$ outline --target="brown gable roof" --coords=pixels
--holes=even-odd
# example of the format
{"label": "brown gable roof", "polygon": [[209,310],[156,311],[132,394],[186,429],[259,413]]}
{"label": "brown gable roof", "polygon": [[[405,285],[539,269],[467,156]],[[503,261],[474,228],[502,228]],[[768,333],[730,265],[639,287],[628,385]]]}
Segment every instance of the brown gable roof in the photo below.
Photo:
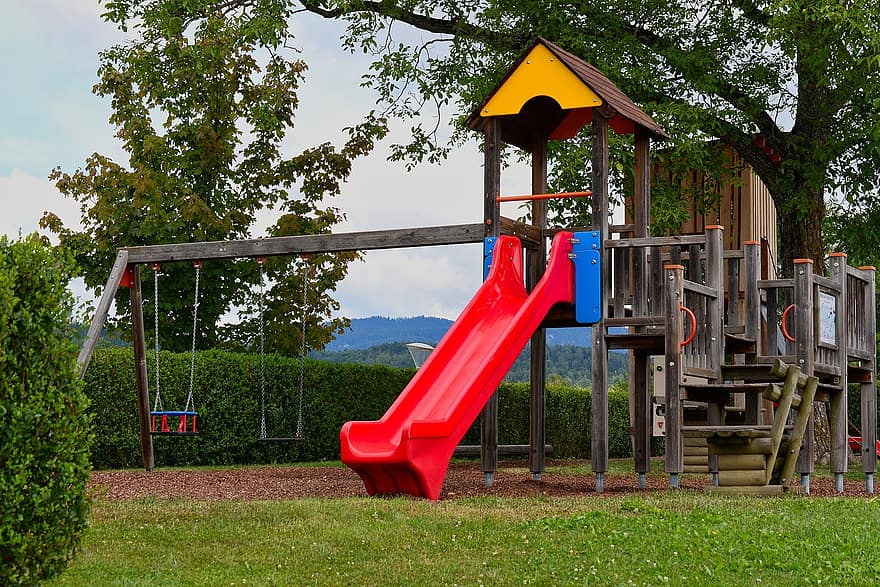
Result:
{"label": "brown gable roof", "polygon": [[[467,126],[477,131],[483,127],[486,120],[481,114],[483,108],[537,44],[542,44],[550,51],[582,82],[603,100],[604,104],[613,109],[616,114],[609,123],[616,132],[624,134],[634,132],[637,125],[658,139],[669,138],[665,131],[647,114],[640,109],[612,82],[595,67],[543,38],[538,37],[528,48],[514,66],[510,68],[505,77],[470,116],[467,121]],[[592,108],[587,108],[564,112],[557,105],[556,112],[544,105],[541,109],[541,116],[547,116],[548,134],[551,138],[566,138],[572,136],[592,118]],[[531,140],[531,129],[535,128],[535,114],[526,115],[524,107],[523,112],[513,117],[504,117],[502,134],[505,141],[523,147]],[[525,129],[516,128],[525,125]]]}

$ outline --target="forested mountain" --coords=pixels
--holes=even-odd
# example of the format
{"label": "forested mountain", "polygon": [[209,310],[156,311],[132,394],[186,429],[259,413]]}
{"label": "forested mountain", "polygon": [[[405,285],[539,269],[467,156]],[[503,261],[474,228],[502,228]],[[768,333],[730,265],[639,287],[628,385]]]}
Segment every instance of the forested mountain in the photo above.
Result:
{"label": "forested mountain", "polygon": [[[548,345],[547,362],[547,381],[561,380],[583,387],[591,387],[591,363],[590,348],[570,345]],[[381,344],[365,349],[350,349],[338,351],[325,351],[312,353],[310,357],[324,361],[342,363],[381,364],[401,368],[413,368],[413,362],[403,342]],[[506,381],[529,381],[529,356],[528,345],[506,377]],[[611,352],[609,356],[609,379],[613,380],[626,377],[627,369],[626,353]]]}
{"label": "forested mountain", "polygon": [[[402,318],[375,317],[351,319],[351,328],[327,345],[326,351],[336,351],[365,349],[391,342],[421,342],[435,345],[454,322],[447,319],[423,316]],[[590,346],[590,328],[561,328],[547,330],[548,344],[557,345]]]}

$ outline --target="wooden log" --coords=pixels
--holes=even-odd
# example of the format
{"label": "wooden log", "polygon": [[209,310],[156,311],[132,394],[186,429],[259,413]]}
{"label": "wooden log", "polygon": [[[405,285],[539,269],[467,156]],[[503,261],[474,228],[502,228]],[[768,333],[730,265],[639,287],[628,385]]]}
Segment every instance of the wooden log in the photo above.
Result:
{"label": "wooden log", "polygon": [[773,441],[772,447],[767,462],[767,468],[764,473],[765,476],[763,484],[770,484],[773,474],[773,469],[782,441],[785,426],[787,422],[800,373],[799,369],[793,366],[789,366],[782,392],[775,414],[771,437]]}
{"label": "wooden log", "polygon": [[865,294],[864,327],[867,340],[866,348],[870,350],[867,362],[870,366],[870,382],[863,382],[859,385],[860,393],[862,439],[862,472],[867,473],[876,473],[878,456],[877,458],[875,447],[877,438],[877,415],[876,364],[874,353],[876,346],[876,308],[875,285],[876,270],[872,267],[864,267],[860,270],[866,277]]}
{"label": "wooden log", "polygon": [[685,454],[683,457],[683,463],[685,467],[693,465],[703,466],[707,466],[708,454],[698,455],[689,455]]}
{"label": "wooden log", "polygon": [[[809,376],[814,375],[815,358],[814,297],[813,261],[809,259],[795,259],[794,264],[795,281],[794,285],[795,323],[795,352],[797,359],[797,364],[801,372]],[[812,403],[810,403],[809,417],[801,448],[797,461],[797,471],[802,475],[809,475],[814,470],[815,450],[815,443],[812,422]]]}
{"label": "wooden log", "polygon": [[[776,384],[772,384],[767,387],[763,393],[763,396],[770,401],[778,402],[782,395],[782,387]],[[801,397],[799,394],[795,393],[792,398],[792,408],[799,408],[801,401]]]}
{"label": "wooden log", "polygon": [[[500,193],[501,176],[501,149],[502,151],[500,124],[496,118],[490,118],[485,126],[484,155],[484,210],[483,237],[497,237],[500,233],[500,204],[495,200]],[[481,412],[480,428],[481,432],[481,470],[486,474],[487,482],[497,469],[498,425],[498,395],[496,391],[487,402]]]}
{"label": "wooden log", "polygon": [[[530,437],[529,470],[534,474],[541,474],[545,468],[545,454],[541,449],[545,444],[546,364],[546,330],[540,328],[532,335],[530,350],[530,414],[529,423]],[[545,193],[547,189],[546,185],[547,169],[547,142],[538,139],[533,147],[532,158],[532,193]],[[527,252],[528,291],[532,291],[544,273],[546,260],[546,240],[539,236],[536,250]],[[547,207],[545,200],[531,202],[533,229],[541,236],[546,227]]]}
{"label": "wooden log", "polygon": [[772,450],[772,439],[768,438],[756,438],[746,441],[740,439],[736,442],[712,442],[708,448],[711,453],[718,455],[743,454],[752,454],[769,455]]}
{"label": "wooden log", "polygon": [[[600,293],[600,305],[602,309],[602,321],[592,327],[592,381],[591,466],[594,473],[604,474],[608,467],[608,396],[606,330],[604,319],[608,317],[608,290],[611,281],[606,279]],[[594,109],[592,119],[592,156],[593,226],[600,231],[602,247],[600,252],[602,266],[608,268],[610,257],[606,248],[609,234],[608,181],[609,175],[608,160],[609,150],[608,143],[609,121],[598,109]]]}
{"label": "wooden log", "polygon": [[228,259],[263,256],[283,256],[327,252],[342,252],[474,243],[482,241],[486,232],[500,232],[500,214],[493,218],[489,217],[493,224],[469,224],[369,231],[350,233],[276,237],[230,241],[220,241],[155,245],[127,248],[128,264],[141,264],[196,260]]}
{"label": "wooden log", "polygon": [[709,449],[707,445],[701,446],[689,446],[685,445],[683,448],[683,454],[685,457],[694,456],[699,456],[708,459],[709,453]]}
{"label": "wooden log", "polygon": [[776,496],[783,495],[787,489],[780,485],[765,485],[763,486],[704,486],[704,492],[722,495],[766,496]]}
{"label": "wooden log", "polygon": [[718,482],[719,486],[759,486],[766,485],[765,480],[765,471],[761,470],[718,470]]}
{"label": "wooden log", "polygon": [[143,466],[148,471],[152,470],[155,466],[151,429],[149,391],[143,313],[143,301],[140,274],[140,268],[136,266],[132,269],[134,282],[130,290],[130,295],[132,319],[132,332],[135,374],[135,382],[137,397],[137,404],[139,435]]}
{"label": "wooden log", "polygon": [[79,380],[83,379],[96,346],[102,334],[106,319],[127,266],[128,260],[128,252],[124,250],[119,250],[116,259],[103,291],[85,339],[80,348],[77,359],[79,370]]}
{"label": "wooden log", "polygon": [[706,465],[684,465],[682,472],[692,474],[706,474],[710,473],[709,467]]}
{"label": "wooden log", "polygon": [[725,454],[717,456],[719,470],[755,470],[763,472],[766,470],[766,456],[762,454]]}
{"label": "wooden log", "polygon": [[834,382],[839,386],[839,391],[832,392],[829,412],[831,444],[830,465],[831,473],[845,473],[848,469],[848,459],[850,452],[847,441],[848,431],[848,383],[847,379],[848,365],[846,345],[847,333],[847,310],[846,306],[847,294],[847,257],[845,253],[831,253],[829,267],[829,279],[835,283],[838,289],[835,299],[835,322],[834,329],[837,348],[834,352],[836,366],[841,372]]}
{"label": "wooden log", "polygon": [[692,435],[688,433],[683,433],[682,439],[682,443],[684,447],[701,448],[706,449],[708,446],[706,441],[706,437]]}
{"label": "wooden log", "polygon": [[665,279],[664,314],[667,318],[665,333],[665,366],[666,420],[666,442],[665,465],[666,473],[677,474],[682,471],[682,435],[683,413],[680,397],[680,388],[682,373],[680,342],[683,338],[682,312],[680,310],[680,305],[683,298],[683,267],[679,265],[666,265],[665,270]]}
{"label": "wooden log", "polygon": [[802,405],[798,412],[795,422],[794,428],[785,460],[779,478],[779,483],[786,486],[794,472],[795,467],[799,460],[799,449],[802,449],[802,442],[808,431],[808,424],[812,416],[813,410],[813,402],[818,384],[818,379],[815,377],[810,377],[803,392]]}

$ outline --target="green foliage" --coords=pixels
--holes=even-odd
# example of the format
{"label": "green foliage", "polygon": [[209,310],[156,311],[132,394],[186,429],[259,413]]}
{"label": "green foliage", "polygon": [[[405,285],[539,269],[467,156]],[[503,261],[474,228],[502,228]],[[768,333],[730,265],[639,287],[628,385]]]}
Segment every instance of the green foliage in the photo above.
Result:
{"label": "green foliage", "polygon": [[[154,446],[157,465],[178,466],[332,460],[339,459],[339,431],[346,420],[378,420],[413,376],[414,369],[405,370],[373,365],[331,364],[307,359],[303,395],[303,441],[291,444],[262,443],[257,440],[260,428],[260,385],[259,356],[218,351],[197,352],[194,395],[201,434],[196,437],[155,437]],[[140,466],[132,349],[97,349],[86,375],[86,392],[90,397],[95,420],[101,424],[93,445],[92,464],[98,469]],[[547,437],[558,457],[585,457],[590,447],[590,392],[573,386],[550,386],[547,398]],[[268,436],[291,437],[297,428],[300,361],[275,355],[266,356],[266,408]],[[519,444],[528,441],[529,390],[526,384],[504,384],[501,388],[499,431],[501,442]],[[183,408],[188,391],[189,354],[160,353],[162,397],[165,409]],[[630,455],[626,391],[611,391],[609,395],[610,446],[613,457]],[[478,430],[474,427],[464,442],[479,443]],[[153,355],[148,353],[148,365],[153,366]]]}
{"label": "green foliage", "polygon": [[[55,168],[50,177],[58,189],[81,204],[83,231],[66,228],[55,214],[47,213],[40,224],[57,234],[62,244],[75,252],[88,287],[101,288],[119,248],[140,245],[249,238],[259,212],[271,208],[280,216],[268,233],[273,236],[325,233],[344,218],[340,209],[325,205],[322,198],[338,194],[342,183],[350,174],[352,160],[369,152],[385,131],[385,123],[369,114],[362,123],[347,129],[349,138],[340,149],[326,142],[289,157],[283,153],[283,143],[294,122],[299,88],[306,78],[307,65],[285,46],[287,36],[276,21],[289,13],[279,2],[261,2],[258,16],[230,7],[212,6],[193,14],[180,14],[187,2],[154,3],[156,9],[126,15],[138,2],[107,2],[107,17],[124,28],[129,25],[138,33],[134,41],[102,51],[96,95],[110,99],[113,110],[110,119],[129,158],[126,165],[96,153],[72,174]],[[339,307],[330,295],[355,255],[316,255],[311,266],[309,312],[302,307],[303,273],[295,259],[271,259],[267,264],[266,320],[281,353],[300,347],[300,324],[289,316],[307,315],[307,344],[320,349],[347,321],[332,316]],[[232,346],[250,345],[256,329],[257,265],[252,261],[206,263],[202,271],[202,296],[199,309],[198,347],[213,348],[226,336]],[[180,351],[188,348],[193,318],[194,272],[188,263],[169,263],[161,268],[159,322],[163,348]],[[234,305],[243,308],[246,325],[235,330],[219,330],[218,319]],[[129,320],[128,305],[120,304],[117,313],[120,324]],[[146,323],[152,326],[152,302],[146,307]],[[246,341],[230,336],[234,332],[252,335]]]}
{"label": "green foliage", "polygon": [[89,503],[85,495],[88,472],[90,421],[86,410],[87,400],[79,380],[70,324],[73,300],[66,288],[74,263],[68,254],[46,247],[35,234],[14,243],[0,236],[0,584],[36,584],[61,572],[67,565],[86,526]]}
{"label": "green foliage", "polygon": [[[481,3],[414,0],[403,2],[266,2],[199,0],[114,0],[106,4],[111,18],[120,24],[132,18],[154,19],[170,14],[183,23],[193,22],[217,6],[251,8],[242,18],[270,38],[282,38],[299,10],[343,21],[348,26],[342,47],[374,56],[363,82],[374,89],[386,114],[412,124],[411,140],[394,147],[394,157],[414,165],[422,161],[441,161],[451,147],[471,136],[461,124],[500,79],[520,53],[538,34],[592,63],[670,131],[674,139],[663,148],[671,158],[712,176],[718,174],[704,142],[715,139],[738,152],[769,187],[781,219],[781,258],[785,263],[795,256],[821,259],[823,252],[821,228],[826,195],[841,194],[846,199],[842,219],[880,197],[876,169],[880,160],[880,42],[880,11],[876,2],[844,3],[834,0],[735,1],[730,3],[622,1],[575,3],[546,0],[493,0]],[[585,189],[589,168],[584,132],[573,147],[551,152],[550,189]],[[560,221],[581,224],[590,217],[586,207],[565,202],[556,212]],[[424,116],[430,111],[449,112],[458,129],[451,144],[444,139],[437,116]],[[672,197],[662,199],[672,205],[655,233],[670,229],[680,210]],[[624,182],[631,171],[631,161],[620,157],[611,172]],[[755,137],[765,140],[770,149],[759,148]],[[864,232],[841,233],[857,240]]]}

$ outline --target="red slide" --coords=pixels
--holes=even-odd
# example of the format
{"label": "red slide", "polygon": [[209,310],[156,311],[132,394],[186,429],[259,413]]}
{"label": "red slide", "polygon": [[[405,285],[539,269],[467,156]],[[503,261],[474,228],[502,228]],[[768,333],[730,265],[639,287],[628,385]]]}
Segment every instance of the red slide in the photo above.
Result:
{"label": "red slide", "polygon": [[439,496],[448,465],[455,448],[498,386],[548,312],[557,303],[575,303],[575,270],[570,259],[572,232],[561,232],[554,238],[547,271],[530,295],[524,290],[521,245],[517,238],[500,236],[495,245],[491,267],[486,280],[420,369],[380,420],[346,422],[340,433],[342,461],[359,474],[371,495],[404,493],[436,500]]}

